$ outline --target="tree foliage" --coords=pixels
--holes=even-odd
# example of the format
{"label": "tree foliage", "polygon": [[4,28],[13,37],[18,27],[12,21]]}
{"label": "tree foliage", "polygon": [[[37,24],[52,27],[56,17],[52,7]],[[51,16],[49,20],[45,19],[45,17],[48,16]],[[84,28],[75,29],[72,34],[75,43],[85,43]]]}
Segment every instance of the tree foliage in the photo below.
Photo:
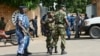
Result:
{"label": "tree foliage", "polygon": [[91,0],[66,0],[67,4],[66,2],[66,6],[68,9],[68,11],[72,12],[76,12],[85,13],[86,9],[86,6],[91,3]]}
{"label": "tree foliage", "polygon": [[36,8],[39,3],[40,0],[0,0],[0,4],[4,4],[14,7],[18,7],[22,5],[26,6],[30,9],[32,9]]}
{"label": "tree foliage", "polygon": [[55,1],[58,5],[58,7],[63,4],[66,5],[67,10],[71,12],[77,12],[84,13],[85,11],[86,6],[92,1],[90,0],[41,0],[44,6],[48,7],[53,6],[53,4]]}
{"label": "tree foliage", "polygon": [[0,4],[6,4],[13,7],[19,7],[20,5],[24,5],[28,7],[29,9],[33,9],[37,7],[38,4],[39,6],[40,1],[44,4],[42,5],[45,6],[49,8],[51,7],[53,10],[53,4],[55,1],[58,5],[58,7],[63,4],[66,5],[67,10],[71,12],[79,12],[84,13],[85,11],[86,5],[90,3],[91,1],[92,0],[0,0]]}

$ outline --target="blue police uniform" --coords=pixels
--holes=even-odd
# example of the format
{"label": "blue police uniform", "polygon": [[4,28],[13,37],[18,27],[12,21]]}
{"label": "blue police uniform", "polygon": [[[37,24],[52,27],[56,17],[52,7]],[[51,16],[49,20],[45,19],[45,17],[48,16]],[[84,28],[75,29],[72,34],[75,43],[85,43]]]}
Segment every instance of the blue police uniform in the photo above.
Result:
{"label": "blue police uniform", "polygon": [[[67,34],[69,40],[71,35],[70,27],[69,25],[66,29],[66,32]],[[67,19],[70,24],[70,16],[68,16]]]}
{"label": "blue police uniform", "polygon": [[26,49],[27,48],[29,44],[29,39],[30,41],[29,36],[30,35],[24,36],[24,35],[21,28],[18,24],[19,21],[21,21],[23,28],[24,26],[26,30],[27,29],[29,28],[29,22],[28,17],[24,14],[20,14],[20,12],[17,16],[17,20],[15,21],[17,21],[16,28],[16,34],[18,37],[18,45],[19,43],[18,49],[18,53],[23,54],[24,54],[24,49]]}

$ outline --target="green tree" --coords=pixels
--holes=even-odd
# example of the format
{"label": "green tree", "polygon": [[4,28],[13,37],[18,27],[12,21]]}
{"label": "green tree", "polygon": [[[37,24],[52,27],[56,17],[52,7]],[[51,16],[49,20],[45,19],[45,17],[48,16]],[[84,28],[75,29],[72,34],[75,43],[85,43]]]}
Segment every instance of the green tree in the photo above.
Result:
{"label": "green tree", "polygon": [[45,6],[49,8],[51,10],[52,9],[53,11],[53,3],[56,1],[54,0],[40,0],[43,4],[43,6]]}
{"label": "green tree", "polygon": [[85,9],[87,5],[92,1],[90,0],[41,0],[43,4],[43,6],[45,6],[49,8],[49,7],[54,5],[53,4],[55,1],[58,5],[59,8],[61,6],[59,5],[63,5],[61,4],[66,5],[67,10],[70,12],[76,12],[85,13]]}
{"label": "green tree", "polygon": [[67,1],[66,6],[68,9],[68,11],[72,12],[76,12],[85,13],[86,9],[86,6],[91,3],[91,0],[70,0],[72,1],[68,0]]}
{"label": "green tree", "polygon": [[21,5],[27,6],[29,9],[33,9],[36,8],[39,3],[40,0],[0,0],[0,4],[5,4],[13,7],[17,7],[16,8],[20,6]]}

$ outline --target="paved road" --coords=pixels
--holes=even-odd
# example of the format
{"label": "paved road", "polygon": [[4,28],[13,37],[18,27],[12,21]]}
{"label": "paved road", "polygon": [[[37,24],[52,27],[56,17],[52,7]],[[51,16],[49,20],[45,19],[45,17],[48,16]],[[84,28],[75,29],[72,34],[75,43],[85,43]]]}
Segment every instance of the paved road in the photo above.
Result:
{"label": "paved road", "polygon": [[[92,39],[85,37],[87,36],[81,36],[84,38],[78,39],[66,40],[67,44],[66,42],[66,50],[68,53],[69,54],[61,55],[60,54],[60,50],[61,52],[60,48],[59,44],[60,46],[60,40],[58,45],[59,47],[58,46],[59,53],[55,54],[54,52],[52,56],[100,56],[100,39]],[[39,38],[35,38],[33,39],[35,40],[30,42],[29,51],[33,53],[32,54],[31,56],[50,56],[50,55],[46,53],[46,49],[45,44],[46,44],[45,41],[45,37],[41,37]],[[8,43],[6,47],[3,47],[4,44],[0,42],[0,56],[16,56],[16,54],[17,46],[12,46],[12,45]]]}

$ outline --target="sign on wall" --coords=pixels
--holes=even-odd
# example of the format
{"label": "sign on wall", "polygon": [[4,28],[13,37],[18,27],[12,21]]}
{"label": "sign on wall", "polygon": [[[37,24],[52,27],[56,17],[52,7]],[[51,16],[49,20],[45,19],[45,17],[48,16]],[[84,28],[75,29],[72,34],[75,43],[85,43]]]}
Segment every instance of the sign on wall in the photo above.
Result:
{"label": "sign on wall", "polygon": [[16,24],[17,14],[20,12],[17,10],[12,14],[12,22],[15,26]]}

